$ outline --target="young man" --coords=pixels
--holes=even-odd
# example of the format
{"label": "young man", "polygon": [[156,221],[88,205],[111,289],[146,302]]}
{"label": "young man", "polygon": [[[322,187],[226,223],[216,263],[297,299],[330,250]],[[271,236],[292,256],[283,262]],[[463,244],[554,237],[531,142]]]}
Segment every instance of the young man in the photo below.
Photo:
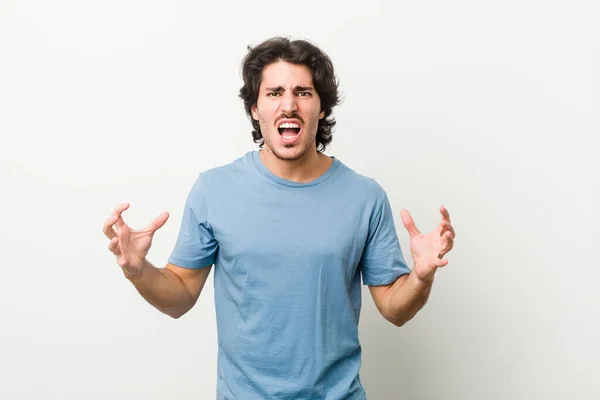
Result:
{"label": "young man", "polygon": [[154,234],[167,221],[168,213],[161,214],[145,229],[135,231],[126,225],[121,215],[130,204],[119,205],[104,224],[103,231],[111,239],[109,245],[124,273],[146,300],[159,310],[175,318],[180,317],[193,307],[214,264],[215,302],[219,340],[217,395],[218,399],[366,399],[359,377],[361,350],[358,338],[358,324],[361,305],[361,279],[368,286],[378,309],[387,320],[399,327],[411,319],[426,302],[436,269],[448,263],[443,257],[453,246],[454,231],[447,210],[441,207],[442,221],[429,235],[420,234],[406,209],[401,212],[402,220],[409,233],[414,267],[410,271],[403,258],[386,193],[374,180],[360,175],[335,158],[322,153],[330,141],[335,121],[331,115],[333,107],[338,104],[337,84],[330,59],[319,49],[308,42],[274,38],[250,50],[243,63],[244,86],[239,92],[254,128],[253,137],[262,149],[249,152],[232,163],[200,173],[187,198],[177,242],[165,268],[157,269],[145,259]]}

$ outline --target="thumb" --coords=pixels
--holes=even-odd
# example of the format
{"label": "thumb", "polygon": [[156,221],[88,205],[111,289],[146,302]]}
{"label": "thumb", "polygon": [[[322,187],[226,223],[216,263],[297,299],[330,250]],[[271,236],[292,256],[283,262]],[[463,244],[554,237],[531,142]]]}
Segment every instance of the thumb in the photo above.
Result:
{"label": "thumb", "polygon": [[401,215],[402,221],[409,234],[411,237],[420,234],[420,232],[417,228],[409,212],[405,209],[401,210]]}
{"label": "thumb", "polygon": [[160,214],[146,227],[146,230],[150,231],[152,234],[157,230],[163,226],[165,224],[169,217],[169,213],[165,211]]}

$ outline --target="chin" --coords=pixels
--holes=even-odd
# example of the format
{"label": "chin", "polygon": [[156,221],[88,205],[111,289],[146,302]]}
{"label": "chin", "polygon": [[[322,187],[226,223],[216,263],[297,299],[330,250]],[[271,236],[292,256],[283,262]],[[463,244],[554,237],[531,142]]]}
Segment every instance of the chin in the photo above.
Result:
{"label": "chin", "polygon": [[304,158],[310,150],[311,146],[304,146],[297,144],[293,146],[279,146],[269,147],[274,156],[279,159],[285,161],[294,161]]}
{"label": "chin", "polygon": [[284,148],[282,149],[272,149],[273,154],[280,160],[289,161],[293,161],[301,159],[307,154],[308,148],[303,150],[298,148]]}

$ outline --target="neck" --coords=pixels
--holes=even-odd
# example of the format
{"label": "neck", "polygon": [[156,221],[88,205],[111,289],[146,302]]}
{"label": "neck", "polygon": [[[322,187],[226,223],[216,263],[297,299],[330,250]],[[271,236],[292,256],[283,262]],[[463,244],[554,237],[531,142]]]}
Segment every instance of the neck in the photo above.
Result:
{"label": "neck", "polygon": [[326,172],[333,162],[333,159],[313,149],[308,151],[304,156],[296,160],[282,160],[275,156],[266,145],[259,153],[262,161],[268,170],[278,177],[295,182],[302,183],[306,183],[318,178]]}

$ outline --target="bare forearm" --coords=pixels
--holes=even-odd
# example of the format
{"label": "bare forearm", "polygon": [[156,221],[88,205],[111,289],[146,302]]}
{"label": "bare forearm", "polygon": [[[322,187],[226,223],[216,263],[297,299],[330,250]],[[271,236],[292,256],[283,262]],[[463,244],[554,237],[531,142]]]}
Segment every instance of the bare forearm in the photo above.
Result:
{"label": "bare forearm", "polygon": [[388,306],[388,310],[386,318],[396,326],[402,326],[416,315],[416,313],[427,303],[431,289],[433,278],[429,281],[425,282],[419,279],[414,272],[411,272],[405,280],[397,280],[389,289]]}
{"label": "bare forearm", "polygon": [[127,277],[146,301],[160,311],[174,318],[178,318],[190,309],[193,305],[194,301],[193,297],[187,289],[185,285],[175,273],[165,268],[159,270],[146,260],[139,276],[131,277]]}

